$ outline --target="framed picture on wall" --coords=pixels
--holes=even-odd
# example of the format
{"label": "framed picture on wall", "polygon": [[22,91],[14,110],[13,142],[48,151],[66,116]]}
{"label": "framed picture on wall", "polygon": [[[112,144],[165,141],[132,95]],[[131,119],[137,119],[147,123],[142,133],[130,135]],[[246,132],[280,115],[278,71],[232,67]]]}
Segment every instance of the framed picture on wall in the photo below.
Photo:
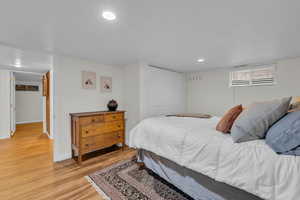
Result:
{"label": "framed picture on wall", "polygon": [[102,76],[100,78],[101,88],[101,92],[105,93],[109,93],[112,92],[112,77]]}
{"label": "framed picture on wall", "polygon": [[82,71],[82,87],[85,89],[96,89],[96,72]]}

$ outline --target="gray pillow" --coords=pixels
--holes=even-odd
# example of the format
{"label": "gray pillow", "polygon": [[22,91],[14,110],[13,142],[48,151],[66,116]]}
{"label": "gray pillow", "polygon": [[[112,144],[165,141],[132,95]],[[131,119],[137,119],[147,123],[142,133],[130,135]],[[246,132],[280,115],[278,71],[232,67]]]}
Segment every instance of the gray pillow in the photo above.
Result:
{"label": "gray pillow", "polygon": [[266,143],[276,152],[282,154],[291,155],[295,155],[300,156],[300,111],[296,111],[298,112],[293,112],[289,113],[284,117],[274,124],[268,131],[266,137]]}
{"label": "gray pillow", "polygon": [[292,97],[288,97],[286,98],[263,102],[256,102],[249,106],[249,108],[242,112],[239,117],[235,121],[231,130],[231,135],[234,142],[244,142],[264,138],[266,132],[273,124],[287,113]]}

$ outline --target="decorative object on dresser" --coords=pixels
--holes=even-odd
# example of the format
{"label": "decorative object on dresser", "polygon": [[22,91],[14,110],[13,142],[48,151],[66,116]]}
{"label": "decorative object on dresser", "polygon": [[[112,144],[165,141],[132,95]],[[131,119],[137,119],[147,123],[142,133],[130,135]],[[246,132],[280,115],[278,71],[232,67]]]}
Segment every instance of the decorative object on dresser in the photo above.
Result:
{"label": "decorative object on dresser", "polygon": [[110,100],[107,105],[107,106],[110,112],[111,111],[116,111],[118,106],[118,105],[117,101],[116,101],[112,99],[113,100]]}
{"label": "decorative object on dresser", "polygon": [[125,111],[116,111],[112,112],[108,111],[101,111],[97,112],[73,113],[70,114],[71,118],[72,136],[72,154],[73,158],[77,157],[78,164],[81,164],[83,155],[88,153],[106,148],[121,143],[123,149],[125,144],[125,122],[124,115]]}

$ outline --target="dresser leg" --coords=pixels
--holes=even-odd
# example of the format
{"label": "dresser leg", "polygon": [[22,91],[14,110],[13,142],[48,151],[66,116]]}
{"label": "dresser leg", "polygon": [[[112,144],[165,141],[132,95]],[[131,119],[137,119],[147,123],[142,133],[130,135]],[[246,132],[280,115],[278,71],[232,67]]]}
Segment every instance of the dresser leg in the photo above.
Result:
{"label": "dresser leg", "polygon": [[77,161],[80,166],[82,163],[82,156],[80,155],[78,155],[78,160]]}

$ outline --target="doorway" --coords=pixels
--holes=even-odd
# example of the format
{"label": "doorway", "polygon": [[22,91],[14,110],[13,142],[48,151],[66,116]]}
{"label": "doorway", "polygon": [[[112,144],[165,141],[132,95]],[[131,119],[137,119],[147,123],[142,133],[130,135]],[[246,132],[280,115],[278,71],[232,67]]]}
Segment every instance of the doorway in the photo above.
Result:
{"label": "doorway", "polygon": [[50,137],[50,121],[50,104],[51,106],[50,97],[50,72],[43,73],[29,72],[11,72],[11,96],[10,94],[11,102],[11,137],[13,137],[19,128],[23,129],[27,127],[41,127],[41,132],[47,134],[48,137]]}

